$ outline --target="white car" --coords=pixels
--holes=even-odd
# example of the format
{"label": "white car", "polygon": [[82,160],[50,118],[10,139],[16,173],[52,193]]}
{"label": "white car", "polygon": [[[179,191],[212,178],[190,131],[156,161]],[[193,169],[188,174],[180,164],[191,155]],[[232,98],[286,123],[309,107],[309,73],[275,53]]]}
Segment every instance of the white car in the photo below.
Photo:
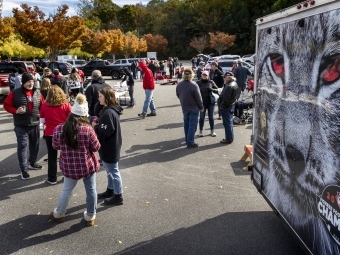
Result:
{"label": "white car", "polygon": [[[227,71],[231,71],[232,68],[235,60],[225,60],[221,59],[218,61],[218,65],[221,66],[223,73],[226,73]],[[254,70],[254,66],[248,63],[244,62],[241,64],[249,69],[253,76]],[[205,66],[204,70],[209,71],[210,71],[211,67],[210,63],[209,63]]]}
{"label": "white car", "polygon": [[252,55],[247,57],[242,57],[242,60],[245,62],[250,63],[254,63],[255,61],[255,54]]}

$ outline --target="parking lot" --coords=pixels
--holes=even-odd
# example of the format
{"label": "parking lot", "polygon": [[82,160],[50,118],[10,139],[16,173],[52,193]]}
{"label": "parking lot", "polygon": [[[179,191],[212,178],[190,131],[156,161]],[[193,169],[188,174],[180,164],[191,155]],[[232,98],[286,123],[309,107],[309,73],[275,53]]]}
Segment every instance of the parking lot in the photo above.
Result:
{"label": "parking lot", "polygon": [[[136,81],[135,86],[136,107],[124,110],[121,120],[123,143],[120,165],[124,188],[124,205],[116,207],[107,207],[99,200],[95,227],[87,227],[82,217],[85,209],[85,193],[83,184],[79,182],[70,201],[65,222],[60,224],[49,221],[48,215],[56,206],[62,186],[62,177],[59,171],[58,184],[52,187],[44,182],[47,177],[47,164],[43,161],[47,153],[44,139],[40,142],[39,163],[43,164],[44,169],[30,171],[31,179],[27,181],[20,180],[16,151],[16,138],[13,130],[12,117],[0,107],[0,188],[0,209],[2,216],[0,220],[0,254],[165,254],[169,255],[184,254],[302,254],[301,250],[284,226],[252,184],[249,177],[250,173],[242,168],[249,162],[240,161],[244,145],[249,144],[253,126],[249,125],[235,127],[235,142],[228,146],[218,143],[223,137],[224,130],[221,121],[215,120],[215,130],[218,137],[209,137],[208,121],[205,122],[205,137],[195,139],[199,144],[199,148],[189,150],[185,147],[181,109],[173,85],[157,85],[154,96],[157,113],[157,117],[148,117],[141,121],[136,115],[141,112],[144,95],[141,81]],[[106,190],[106,173],[102,168],[97,175],[97,192]],[[107,80],[112,85],[118,81]]]}

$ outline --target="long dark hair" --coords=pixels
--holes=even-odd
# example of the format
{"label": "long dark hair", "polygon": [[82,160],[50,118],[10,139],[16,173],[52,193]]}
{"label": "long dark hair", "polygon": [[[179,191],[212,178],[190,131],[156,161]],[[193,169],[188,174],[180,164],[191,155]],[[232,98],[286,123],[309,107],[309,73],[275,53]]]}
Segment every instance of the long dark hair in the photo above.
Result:
{"label": "long dark hair", "polygon": [[[112,105],[118,105],[119,107],[119,103],[115,95],[115,91],[111,88],[104,88],[100,90],[99,89],[99,93],[103,95],[105,100],[105,103],[107,106]],[[99,116],[103,113],[105,108],[104,108],[99,112]]]}
{"label": "long dark hair", "polygon": [[77,138],[80,125],[90,125],[88,118],[89,117],[83,116],[79,116],[72,113],[71,113],[64,124],[63,129],[63,133],[61,137],[65,142],[67,146],[74,150],[78,150],[78,142]]}

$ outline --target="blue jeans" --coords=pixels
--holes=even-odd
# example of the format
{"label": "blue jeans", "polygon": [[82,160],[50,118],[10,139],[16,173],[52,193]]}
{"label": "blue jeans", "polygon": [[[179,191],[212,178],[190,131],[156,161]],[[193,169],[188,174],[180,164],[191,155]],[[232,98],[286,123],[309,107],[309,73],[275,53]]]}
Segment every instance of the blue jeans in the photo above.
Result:
{"label": "blue jeans", "polygon": [[[87,212],[88,216],[92,216],[96,214],[97,201],[96,182],[96,173],[93,174],[93,175],[83,180],[84,185],[86,193],[86,200]],[[66,209],[73,191],[78,181],[78,180],[71,179],[64,176],[64,181],[62,193],[60,195],[57,210],[57,212],[61,214],[65,214],[66,213]]]}
{"label": "blue jeans", "polygon": [[[28,162],[31,166],[32,165],[36,162],[39,149],[40,136],[40,132],[39,125],[35,126],[25,127],[16,126],[14,129],[17,139],[17,152],[19,164],[21,171],[26,171],[28,167]],[[27,158],[27,147],[29,150],[29,157],[27,161]]]}
{"label": "blue jeans", "polygon": [[114,194],[122,194],[123,192],[123,187],[122,180],[118,166],[118,162],[114,163],[107,163],[103,161],[102,160],[103,165],[105,168],[107,172],[108,184],[107,188],[114,190]]}
{"label": "blue jeans", "polygon": [[201,132],[203,130],[204,122],[205,118],[206,110],[208,110],[208,115],[209,119],[210,129],[212,132],[214,129],[214,112],[215,104],[209,104],[208,106],[204,106],[204,111],[202,112],[200,112],[199,124],[199,128]]}
{"label": "blue jeans", "polygon": [[225,129],[225,140],[229,141],[233,141],[234,140],[233,125],[233,117],[234,107],[229,107],[231,108],[220,109],[221,112],[223,125]]}
{"label": "blue jeans", "polygon": [[183,110],[184,127],[185,137],[185,141],[187,146],[192,146],[194,143],[195,131],[196,133],[198,121],[199,110],[185,110],[184,112]]}
{"label": "blue jeans", "polygon": [[149,107],[150,107],[151,112],[154,113],[156,112],[155,105],[154,107],[153,94],[153,90],[147,90],[149,89],[145,90],[145,93],[146,97],[144,103],[142,114],[146,114]]}

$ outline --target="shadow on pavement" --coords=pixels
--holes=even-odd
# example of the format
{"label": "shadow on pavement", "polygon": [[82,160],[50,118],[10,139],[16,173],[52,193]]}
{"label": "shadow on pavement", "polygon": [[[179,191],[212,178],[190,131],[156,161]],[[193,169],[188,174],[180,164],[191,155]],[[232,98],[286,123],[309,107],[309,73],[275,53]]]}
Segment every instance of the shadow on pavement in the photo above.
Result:
{"label": "shadow on pavement", "polygon": [[[283,224],[277,224],[276,215],[272,212],[265,211],[263,212],[230,212],[187,228],[182,228],[148,241],[142,242],[115,254],[126,255],[143,255],[147,254],[178,255],[199,255],[214,254],[241,255],[259,254],[263,255],[282,254],[299,255],[304,254],[298,245],[285,229]],[[282,242],[291,244],[283,249],[281,245]]]}
{"label": "shadow on pavement", "polygon": [[[0,240],[1,249],[0,254],[12,254],[24,248],[51,241],[68,236],[80,231],[93,231],[93,227],[87,227],[84,219],[83,218],[83,212],[74,214],[76,212],[80,210],[86,210],[86,205],[82,204],[68,209],[67,212],[64,223],[57,223],[50,220],[48,215],[29,215],[10,221],[7,223],[0,226],[1,239]],[[97,209],[97,214],[112,207],[106,206]],[[79,222],[70,226],[67,221],[75,220],[79,218]],[[67,228],[61,231],[53,228],[55,227]],[[40,235],[38,234],[46,231],[51,233]],[[50,254],[50,251],[46,249],[46,254]],[[83,254],[87,254],[85,250]]]}

